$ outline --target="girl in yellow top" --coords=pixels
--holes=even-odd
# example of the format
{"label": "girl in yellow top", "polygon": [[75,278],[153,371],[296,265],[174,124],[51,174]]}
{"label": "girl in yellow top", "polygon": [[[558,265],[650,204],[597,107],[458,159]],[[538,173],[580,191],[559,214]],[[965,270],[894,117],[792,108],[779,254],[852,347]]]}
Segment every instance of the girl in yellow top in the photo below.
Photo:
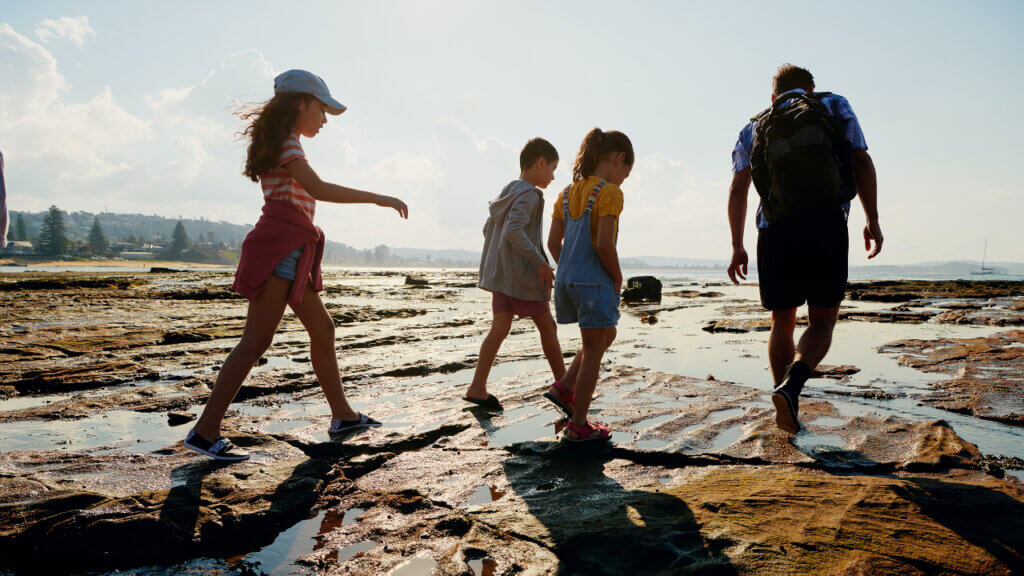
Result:
{"label": "girl in yellow top", "polygon": [[616,247],[619,214],[623,208],[623,194],[619,187],[630,174],[635,156],[629,137],[619,131],[604,132],[595,127],[584,139],[574,165],[573,182],[556,200],[548,246],[558,266],[553,290],[558,324],[579,323],[583,345],[563,379],[550,387],[545,396],[570,416],[571,420],[566,427],[566,436],[571,441],[605,440],[611,437],[607,426],[586,420],[604,352],[614,339],[619,315],[618,309],[622,278]]}

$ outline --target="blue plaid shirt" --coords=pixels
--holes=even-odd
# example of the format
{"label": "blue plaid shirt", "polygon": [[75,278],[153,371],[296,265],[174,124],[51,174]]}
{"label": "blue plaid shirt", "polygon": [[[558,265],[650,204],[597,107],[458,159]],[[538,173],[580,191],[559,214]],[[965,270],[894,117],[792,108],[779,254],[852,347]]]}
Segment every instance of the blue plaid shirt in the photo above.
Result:
{"label": "blue plaid shirt", "polygon": [[[830,94],[820,99],[833,116],[838,118],[845,131],[845,136],[854,150],[867,150],[868,147],[860,124],[847,99],[842,96],[834,94]],[[732,169],[734,174],[750,167],[750,157],[756,126],[756,121],[751,120],[741,131],[732,153]],[[756,214],[757,227],[762,229],[768,227],[768,222],[764,217],[762,207],[759,202]],[[798,92],[807,93],[802,89],[795,89],[784,93],[777,98],[786,99],[786,94]],[[844,211],[848,217],[851,204],[847,203],[844,207]]]}

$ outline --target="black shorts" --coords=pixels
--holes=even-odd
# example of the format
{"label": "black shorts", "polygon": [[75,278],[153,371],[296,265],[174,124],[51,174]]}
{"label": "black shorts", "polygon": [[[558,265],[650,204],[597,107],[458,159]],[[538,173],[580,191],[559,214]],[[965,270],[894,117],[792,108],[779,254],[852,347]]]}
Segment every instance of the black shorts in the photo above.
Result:
{"label": "black shorts", "polygon": [[849,237],[845,214],[839,212],[833,215],[800,221],[772,223],[768,228],[758,230],[757,261],[761,302],[769,310],[781,310],[795,308],[805,303],[811,306],[830,307],[839,305],[844,298],[848,274]]}

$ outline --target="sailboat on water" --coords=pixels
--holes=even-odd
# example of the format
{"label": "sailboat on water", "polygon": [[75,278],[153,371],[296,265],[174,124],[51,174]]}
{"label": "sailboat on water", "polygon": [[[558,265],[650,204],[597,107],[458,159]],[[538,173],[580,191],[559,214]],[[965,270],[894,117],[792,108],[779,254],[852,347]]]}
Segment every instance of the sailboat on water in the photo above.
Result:
{"label": "sailboat on water", "polygon": [[983,252],[983,257],[981,261],[981,265],[979,269],[970,271],[972,275],[993,275],[999,271],[995,268],[985,267],[985,261],[987,254],[987,238]]}

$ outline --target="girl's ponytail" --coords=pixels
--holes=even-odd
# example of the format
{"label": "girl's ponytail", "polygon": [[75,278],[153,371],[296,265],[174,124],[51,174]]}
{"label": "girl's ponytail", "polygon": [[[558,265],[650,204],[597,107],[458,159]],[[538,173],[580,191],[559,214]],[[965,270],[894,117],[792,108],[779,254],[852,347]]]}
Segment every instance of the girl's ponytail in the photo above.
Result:
{"label": "girl's ponytail", "polygon": [[621,152],[625,153],[625,164],[632,166],[635,158],[632,144],[626,135],[617,131],[604,132],[600,129],[595,127],[585,136],[576,158],[573,169],[573,182],[589,177],[602,159],[610,153]]}

